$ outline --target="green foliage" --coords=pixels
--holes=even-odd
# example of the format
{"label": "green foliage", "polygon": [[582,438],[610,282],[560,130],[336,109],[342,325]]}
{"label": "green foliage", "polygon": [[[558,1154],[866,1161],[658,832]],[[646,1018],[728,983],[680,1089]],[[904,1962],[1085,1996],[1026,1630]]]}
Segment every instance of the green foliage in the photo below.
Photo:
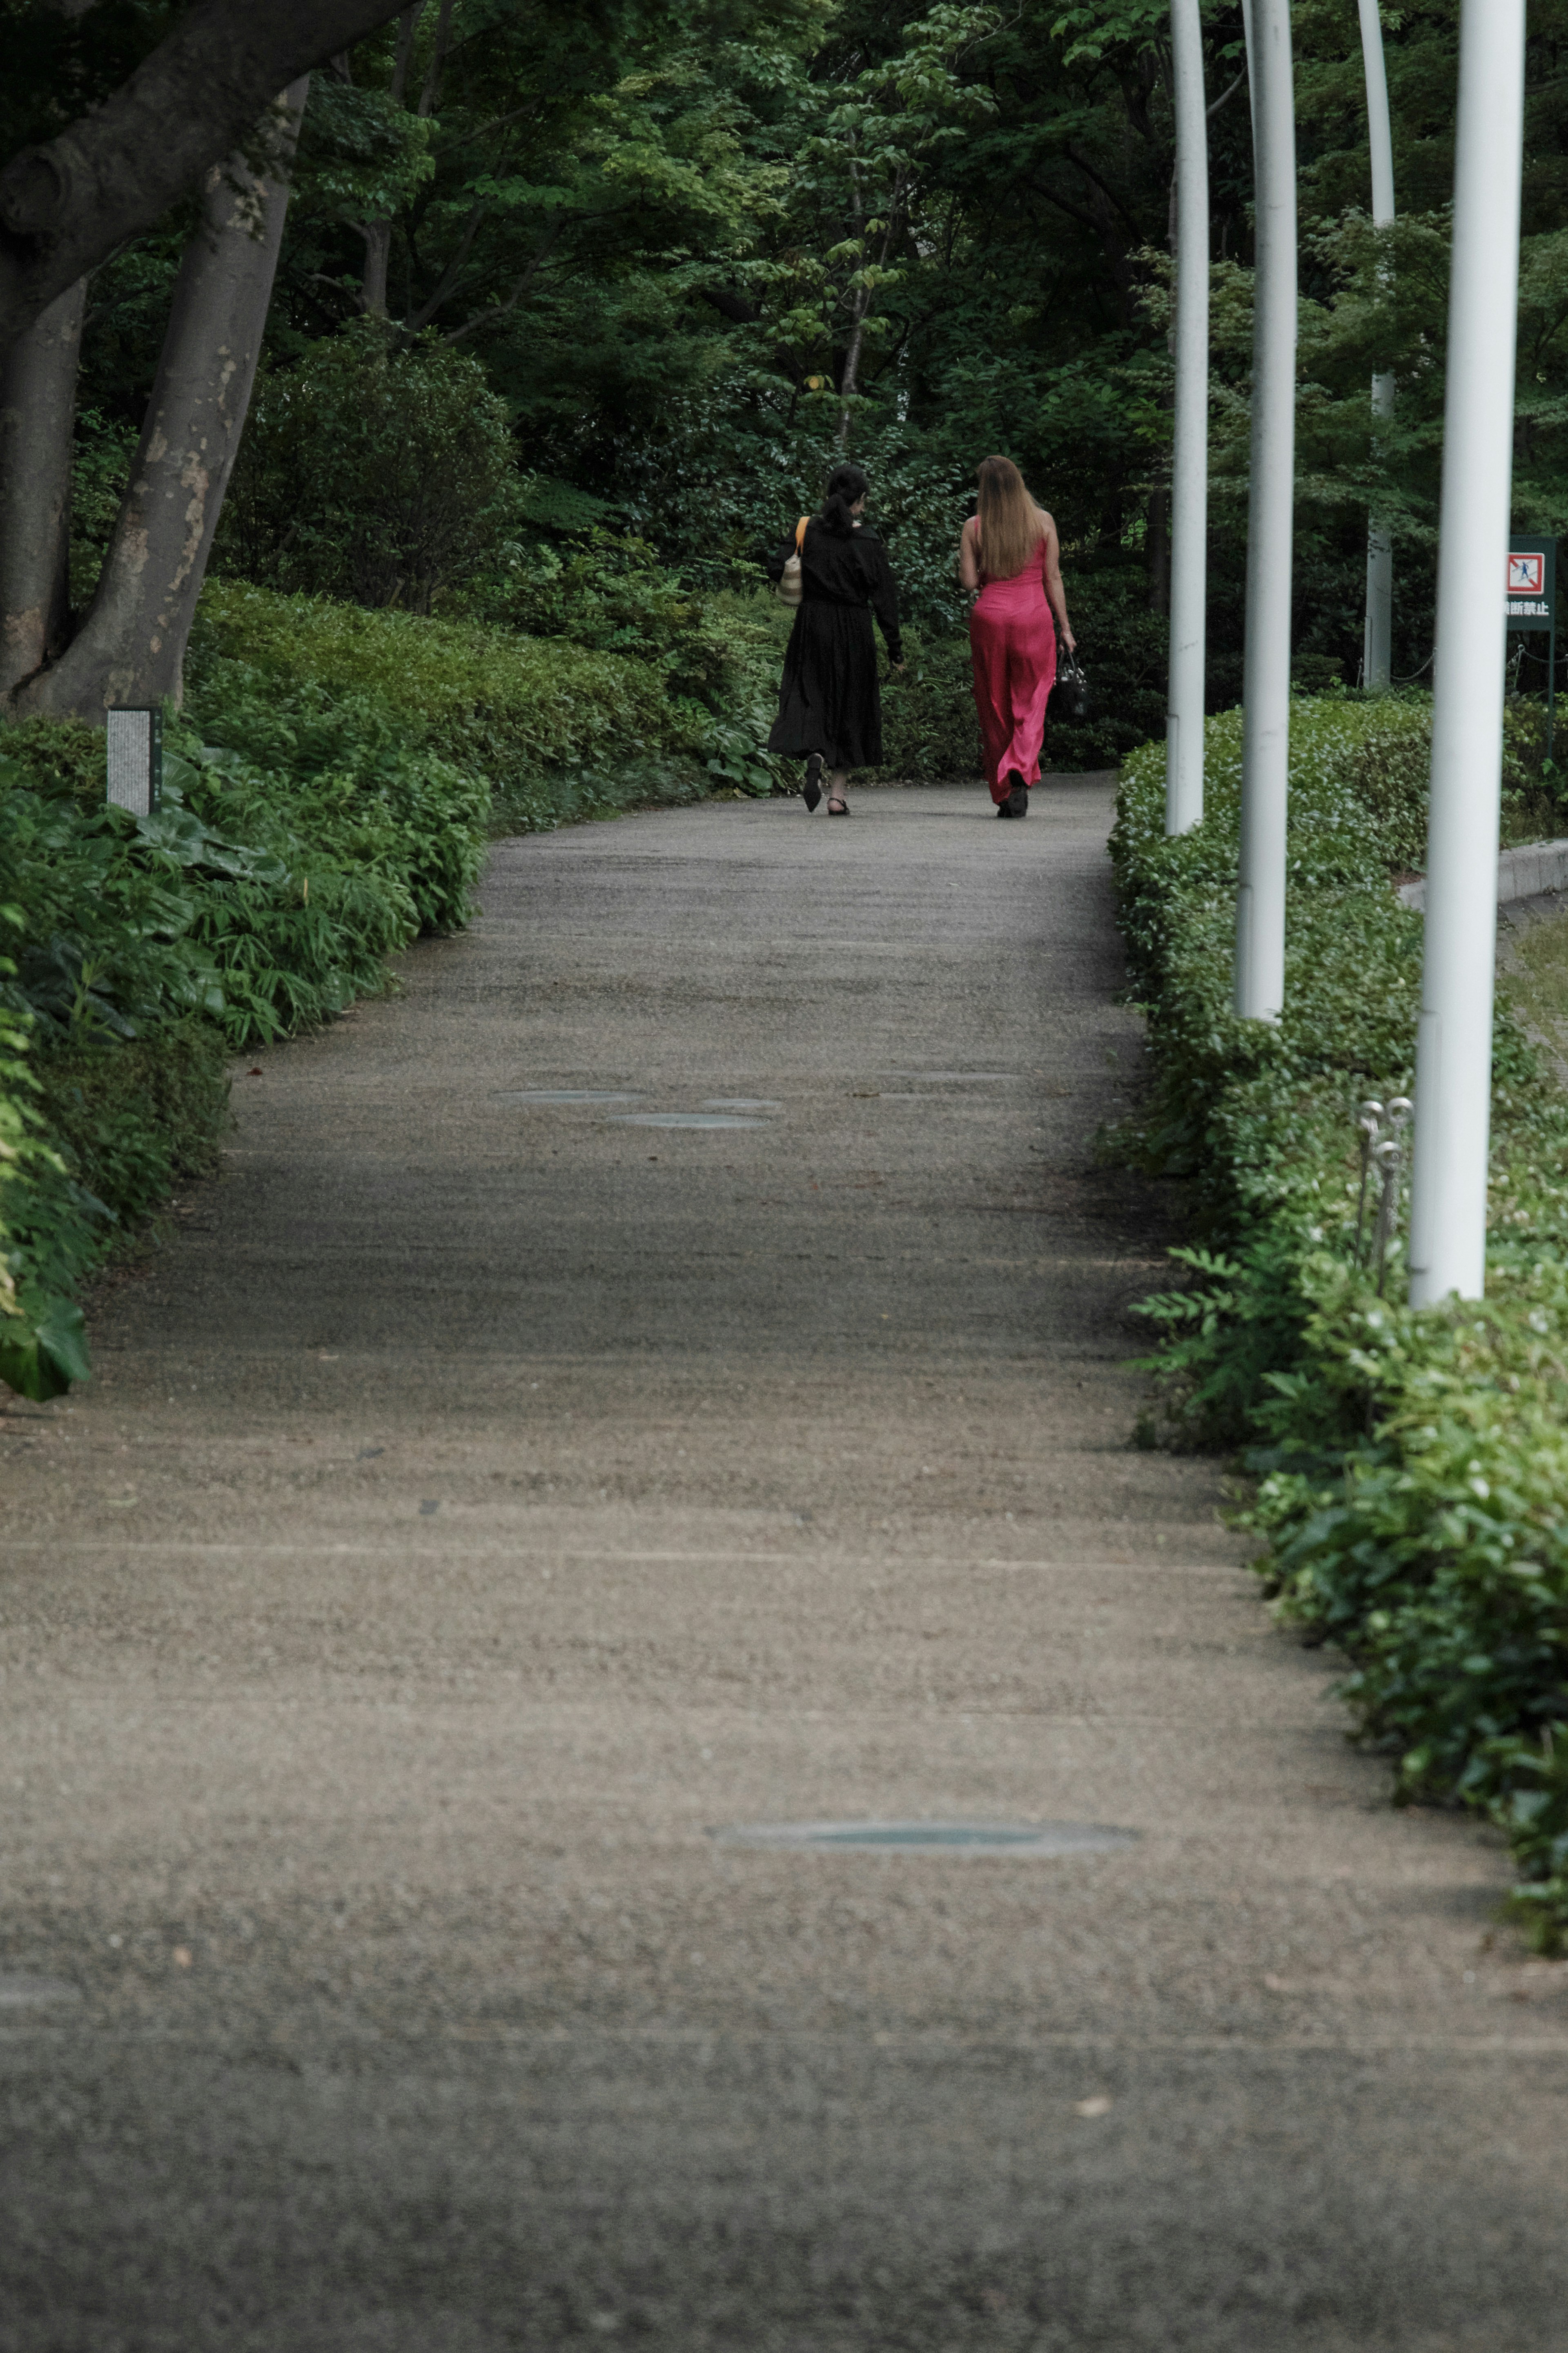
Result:
{"label": "green foliage", "polygon": [[258,381],[233,482],[223,510],[220,545],[250,577],[284,589],[351,597],[370,607],[395,606],[423,616],[439,589],[468,580],[484,565],[519,513],[521,493],[506,404],[490,390],[478,360],[426,337],[400,351],[381,321],[364,319],[310,348],[291,371]]}
{"label": "green foliage", "polygon": [[[1144,1304],[1164,1342],[1153,1362],[1166,1391],[1167,1428],[1180,1442],[1243,1447],[1261,1483],[1246,1522],[1263,1536],[1282,1616],[1349,1655],[1342,1693],[1363,1737],[1392,1754],[1400,1797],[1479,1806],[1508,1832],[1523,1873],[1514,1908],[1545,1950],[1568,1932],[1568,1808],[1557,1747],[1568,1660],[1568,1113],[1506,1001],[1499,1005],[1495,1041],[1487,1301],[1417,1312],[1405,1306],[1398,1239],[1378,1270],[1358,1219],[1357,1101],[1410,1091],[1419,998],[1421,922],[1394,901],[1389,876],[1419,855],[1431,711],[1423,697],[1366,701],[1342,696],[1297,702],[1292,710],[1286,1008],[1279,1025],[1238,1022],[1230,1007],[1241,714],[1209,722],[1204,823],[1179,840],[1163,836],[1163,748],[1152,746],[1127,762],[1113,848],[1133,983],[1148,1014],[1155,1077],[1149,1115],[1118,1140],[1146,1165],[1191,1177],[1205,1245],[1175,1253],[1194,1280]],[[1517,819],[1542,788],[1535,717],[1510,710],[1504,756]]]}
{"label": "green foliage", "polygon": [[127,424],[110,419],[94,407],[79,409],[76,418],[70,510],[70,581],[73,602],[83,607],[89,600],[110,538],[129,478],[137,438]]}
{"label": "green foliage", "polygon": [[[1168,16],[1160,3],[873,5],[870,0],[689,0],[652,9],[569,0],[457,0],[390,23],[311,83],[254,419],[221,533],[221,562],[268,586],[450,608],[569,638],[602,598],[609,632],[578,641],[611,652],[658,630],[659,592],[568,581],[557,613],[531,533],[635,534],[688,591],[754,586],[762,550],[818,498],[840,443],[868,468],[908,612],[931,635],[963,627],[952,555],[981,455],[1006,449],[1059,520],[1099,717],[1047,752],[1054,764],[1104,765],[1160,729],[1173,392],[1167,336],[1173,133]],[[1358,676],[1369,509],[1396,537],[1395,673],[1420,677],[1431,653],[1458,0],[1384,11],[1399,218],[1390,231],[1371,224],[1364,91],[1354,15],[1339,0],[1300,0],[1292,14],[1302,261],[1294,659],[1308,689]],[[1203,26],[1215,254],[1209,651],[1212,706],[1239,692],[1251,355],[1252,167],[1237,7],[1205,3]],[[1568,0],[1534,0],[1529,54],[1514,487],[1518,520],[1552,528],[1568,476],[1568,85],[1561,72]],[[84,595],[151,380],[185,222],[172,217],[96,271],[84,342],[78,592]],[[19,142],[110,90],[152,37],[146,11],[100,0],[91,32],[26,11],[3,108]],[[1396,414],[1373,435],[1368,381],[1374,367],[1396,377]],[[709,742],[647,751],[649,760],[729,758]],[[1544,641],[1522,651],[1526,685],[1543,686]],[[528,580],[510,615],[503,598],[520,546]]]}
{"label": "green foliage", "polygon": [[905,671],[890,673],[883,684],[883,776],[905,781],[946,781],[980,773],[982,761],[967,635],[931,635],[916,625],[904,629]]}
{"label": "green foliage", "polygon": [[[647,801],[695,798],[712,786],[708,765],[743,721],[753,749],[765,734],[777,678],[767,671],[768,633],[734,608],[712,621],[689,599],[669,598],[645,572],[618,608],[604,586],[587,598],[586,628],[631,638],[633,651],[579,645],[565,636],[532,637],[474,622],[374,612],[322,598],[279,597],[237,581],[210,581],[199,612],[191,660],[193,712],[241,698],[249,727],[265,725],[265,702],[280,695],[292,709],[301,697],[372,712],[427,758],[437,754],[490,785],[498,823],[511,830],[537,829]],[[703,682],[725,713],[723,721],[686,688]],[[583,599],[562,617],[579,626]]]}
{"label": "green foliage", "polygon": [[[761,750],[777,678],[773,618],[759,600],[695,598],[634,543],[598,537],[583,549],[554,619],[595,644],[296,596],[213,580],[204,598],[183,714],[166,716],[163,805],[142,820],[106,805],[103,734],[80,723],[37,721],[7,730],[0,763],[0,857],[9,955],[0,976],[0,1378],[39,1397],[82,1375],[72,1294],[107,1252],[142,1225],[176,1180],[210,1166],[226,1114],[225,1053],[297,1033],[387,986],[387,960],[420,933],[451,931],[465,923],[489,830],[541,828],[645,804],[771,790],[774,765]],[[541,604],[569,567],[558,561],[527,589]]]}
{"label": "green foliage", "polygon": [[32,1398],[56,1394],[87,1369],[74,1292],[104,1255],[144,1223],[177,1180],[211,1167],[227,1109],[226,1054],[327,1019],[356,996],[385,987],[388,958],[422,931],[453,929],[465,920],[484,847],[490,797],[479,779],[427,748],[374,691],[331,693],[309,677],[283,686],[237,659],[213,657],[200,671],[184,718],[167,722],[163,805],[142,820],[105,804],[103,736],[75,723],[35,722],[8,731],[0,767],[0,869],[6,877],[9,958],[0,969],[0,1377]]}
{"label": "green foliage", "polygon": [[[26,1013],[0,997],[0,1377],[25,1395],[38,1395],[38,1383],[47,1378],[47,1344],[40,1339],[40,1326],[50,1303],[26,1282],[25,1263],[15,1231],[19,1210],[25,1214],[28,1184],[41,1173],[58,1169],[40,1138],[40,1123],[35,1103],[37,1082],[26,1060],[31,1024]],[[0,937],[21,929],[22,910],[10,904],[0,906]],[[0,958],[0,982],[16,970],[9,958]]]}
{"label": "green foliage", "polygon": [[244,663],[266,691],[292,696],[302,689],[374,699],[420,743],[440,742],[458,762],[506,790],[541,772],[578,766],[597,752],[698,749],[705,715],[687,711],[666,695],[658,670],[628,655],[581,649],[563,639],[535,639],[468,623],[366,610],[324,598],[279,597],[234,580],[213,580],[204,596],[193,641],[194,701],[200,703],[208,666],[231,659]]}

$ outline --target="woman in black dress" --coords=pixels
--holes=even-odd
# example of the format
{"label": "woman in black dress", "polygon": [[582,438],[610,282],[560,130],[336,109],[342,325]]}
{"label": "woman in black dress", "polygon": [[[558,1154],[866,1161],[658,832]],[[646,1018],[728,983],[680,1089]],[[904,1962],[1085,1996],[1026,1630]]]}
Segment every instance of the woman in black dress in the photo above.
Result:
{"label": "woman in black dress", "polygon": [[[770,751],[806,760],[804,802],[813,813],[822,798],[822,776],[826,770],[829,817],[849,814],[845,790],[848,770],[879,765],[882,754],[879,693],[871,614],[875,611],[894,669],[902,669],[896,589],[884,544],[862,521],[869,483],[861,469],[846,463],[833,470],[822,512],[807,522],[800,550],[803,596],[785,654],[779,712],[767,743]],[[795,548],[793,536],[768,565],[777,580]]]}

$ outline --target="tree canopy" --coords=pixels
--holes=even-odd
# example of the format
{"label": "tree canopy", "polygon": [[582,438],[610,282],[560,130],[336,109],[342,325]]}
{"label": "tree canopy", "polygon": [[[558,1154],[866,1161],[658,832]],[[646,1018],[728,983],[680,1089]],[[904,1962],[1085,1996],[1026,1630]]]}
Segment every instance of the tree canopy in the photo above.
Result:
{"label": "tree canopy", "polygon": [[[1170,443],[1173,134],[1167,0],[1088,6],[1026,0],[424,0],[356,27],[353,0],[335,0],[347,30],[312,75],[266,332],[258,417],[270,451],[268,498],[319,517],[342,497],[346,458],[305,427],[372,333],[383,431],[399,383],[426,404],[441,354],[465,356],[510,435],[520,486],[508,533],[558,533],[574,513],[644,538],[698,586],[755,580],[758,551],[818,497],[823,468],[843,448],[867,465],[906,594],[931,623],[956,622],[950,553],[977,458],[1005,449],[1059,519],[1068,567],[1132,628],[1163,610]],[[1302,309],[1296,650],[1307,682],[1356,677],[1367,509],[1389,519],[1398,545],[1394,669],[1415,672],[1430,649],[1459,0],[1384,6],[1399,222],[1373,229],[1360,38],[1354,0],[1295,0]],[[1250,138],[1240,5],[1205,5],[1214,271],[1213,699],[1233,700],[1239,682],[1252,245]],[[1530,34],[1516,492],[1521,520],[1553,530],[1564,507],[1564,398],[1568,394],[1568,0],[1532,0]],[[169,203],[89,259],[80,400],[90,491],[100,491],[110,451],[140,432],[196,199],[188,176]],[[36,0],[10,0],[18,39],[5,106],[11,149],[58,149],[75,111],[116,104],[226,0],[181,9],[102,0],[81,20]],[[1368,387],[1374,368],[1397,377],[1396,420],[1374,443]],[[220,560],[242,567],[258,535],[235,522],[218,540]]]}

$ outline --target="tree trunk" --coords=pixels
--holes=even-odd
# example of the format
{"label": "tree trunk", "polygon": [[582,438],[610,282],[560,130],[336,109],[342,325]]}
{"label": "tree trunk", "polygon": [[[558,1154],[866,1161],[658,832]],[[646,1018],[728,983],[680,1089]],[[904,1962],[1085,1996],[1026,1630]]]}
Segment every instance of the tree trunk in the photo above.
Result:
{"label": "tree trunk", "polygon": [[362,308],[367,315],[384,319],[389,315],[388,301],[389,260],[393,225],[390,219],[370,219],[363,223],[362,228],[365,249],[361,301]]}
{"label": "tree trunk", "polygon": [[304,76],[333,53],[347,49],[400,12],[394,0],[204,0],[178,13],[172,31],[110,98],[44,146],[24,149],[0,169],[0,344],[24,332],[55,299],[130,238],[151,228],[177,199],[203,185],[203,175],[245,139],[274,92]]}
{"label": "tree trunk", "polygon": [[60,651],[68,633],[68,535],[75,393],[86,283],[82,279],[52,303],[30,330],[0,353],[0,695],[7,694]]}
{"label": "tree trunk", "polygon": [[848,404],[857,394],[858,368],[864,333],[864,319],[869,298],[868,290],[862,288],[857,294],[851,332],[842,369],[839,389],[843,402],[837,437],[841,452],[847,448],[853,411]]}
{"label": "tree trunk", "polygon": [[184,257],[139,450],[91,606],[76,637],[58,660],[29,681],[11,700],[12,715],[76,715],[100,721],[107,705],[181,700],[184,657],[215,531],[244,426],[275,275],[288,197],[286,174],[309,87],[301,79],[278,100],[268,126],[270,163],[258,179],[237,153],[208,174],[200,221]]}
{"label": "tree trunk", "polygon": [[[371,218],[361,226],[366,249],[360,304],[367,315],[383,318],[389,316],[388,288],[390,251],[394,223],[390,218]],[[395,58],[388,95],[393,107],[403,108],[414,38],[428,0],[411,0],[400,15]],[[449,18],[449,0],[443,11],[443,24]],[[350,79],[346,58],[343,64],[343,79]],[[423,115],[428,111],[422,102],[418,112]]]}

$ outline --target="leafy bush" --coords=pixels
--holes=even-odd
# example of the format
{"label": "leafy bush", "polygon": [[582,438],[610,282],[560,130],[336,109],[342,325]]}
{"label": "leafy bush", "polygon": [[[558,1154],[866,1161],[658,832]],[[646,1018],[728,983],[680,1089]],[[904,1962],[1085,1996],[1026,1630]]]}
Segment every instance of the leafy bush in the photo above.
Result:
{"label": "leafy bush", "polygon": [[941,781],[980,775],[983,762],[967,634],[930,636],[918,625],[910,625],[904,632],[905,671],[889,674],[883,686],[884,761],[879,774],[907,781]]}
{"label": "leafy bush", "polygon": [[720,758],[735,726],[755,727],[763,715],[748,668],[761,641],[755,626],[732,614],[721,626],[734,681],[721,719],[693,694],[673,690],[666,667],[638,653],[583,647],[563,636],[533,638],[469,620],[424,619],[312,597],[282,597],[238,581],[213,580],[203,596],[188,672],[192,710],[210,733],[217,711],[242,705],[251,712],[279,695],[292,708],[314,697],[321,710],[352,705],[369,726],[374,712],[423,758],[434,753],[489,783],[502,829],[539,829],[648,801],[694,799],[715,788],[710,762]]}
{"label": "leafy bush", "polygon": [[184,719],[167,723],[163,806],[142,820],[105,804],[103,735],[76,723],[37,722],[8,731],[0,762],[0,868],[6,875],[11,956],[0,973],[0,1145],[5,1269],[0,1289],[0,1377],[35,1397],[54,1394],[87,1370],[73,1292],[120,1237],[141,1226],[178,1179],[210,1167],[226,1113],[226,1052],[292,1033],[386,986],[386,959],[420,932],[461,924],[482,857],[490,799],[480,780],[414,741],[374,696],[331,695],[309,679],[282,691],[238,661],[212,662]]}
{"label": "leafy bush", "polygon": [[[26,1398],[40,1401],[59,1394],[87,1371],[80,1312],[64,1294],[69,1282],[50,1283],[51,1268],[35,1263],[26,1245],[34,1202],[40,1187],[62,1190],[67,1181],[63,1165],[42,1141],[43,1122],[36,1102],[37,1081],[26,1060],[31,1025],[25,1013],[0,998],[0,1380]],[[0,922],[8,929],[21,925],[20,909],[0,907]],[[0,958],[0,981],[16,969],[8,959]]]}
{"label": "leafy bush", "polygon": [[279,588],[352,597],[363,605],[426,614],[438,589],[470,578],[483,567],[520,512],[521,494],[507,404],[490,389],[479,360],[428,338],[399,351],[384,322],[365,317],[310,347],[298,365],[258,381],[222,522],[220,545],[246,574]]}
{"label": "leafy bush", "polygon": [[1115,768],[1130,752],[1165,733],[1169,626],[1167,617],[1150,609],[1148,578],[1142,565],[1126,563],[1079,567],[1068,554],[1064,559],[1064,584],[1079,657],[1090,681],[1091,700],[1089,720],[1078,724],[1049,718],[1042,764],[1060,773]]}
{"label": "leafy bush", "polygon": [[[1385,1270],[1361,1263],[1356,1103],[1410,1091],[1419,995],[1421,922],[1396,903],[1389,876],[1420,856],[1430,709],[1425,702],[1339,698],[1297,702],[1292,712],[1287,1005],[1279,1025],[1238,1022],[1230,1007],[1241,714],[1209,723],[1204,824],[1179,840],[1163,836],[1163,747],[1152,746],[1127,763],[1113,846],[1130,963],[1148,1015],[1155,1079],[1148,1116],[1121,1140],[1148,1165],[1190,1176],[1205,1245],[1177,1253],[1193,1280],[1145,1306],[1165,1337],[1156,1359],[1177,1440],[1243,1447],[1261,1482],[1250,1513],[1282,1616],[1349,1655],[1343,1692],[1362,1736],[1393,1755],[1400,1797],[1480,1806],[1508,1833],[1522,1874],[1514,1906],[1543,1950],[1568,1934],[1568,1784],[1562,1750],[1568,1701],[1568,1111],[1506,1002],[1498,1007],[1487,1301],[1415,1311],[1394,1301],[1405,1289],[1397,1242]],[[1540,786],[1539,743],[1531,716],[1510,712],[1506,754],[1515,822]]]}

